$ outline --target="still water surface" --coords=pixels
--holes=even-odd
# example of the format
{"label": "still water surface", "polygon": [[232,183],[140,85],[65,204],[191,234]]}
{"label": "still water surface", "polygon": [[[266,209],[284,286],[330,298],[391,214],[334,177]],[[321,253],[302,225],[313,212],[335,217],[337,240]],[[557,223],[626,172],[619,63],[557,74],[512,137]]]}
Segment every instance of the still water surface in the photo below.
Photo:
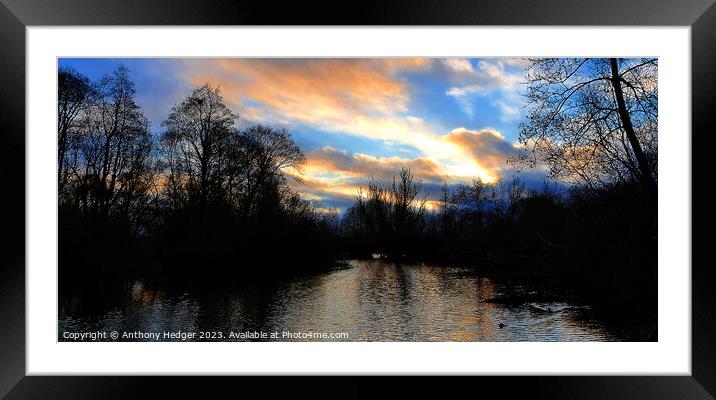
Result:
{"label": "still water surface", "polygon": [[[315,337],[307,338],[305,334],[334,334],[330,341],[611,341],[620,339],[610,334],[601,322],[590,318],[589,306],[563,303],[533,303],[514,306],[490,303],[484,301],[515,291],[514,287],[478,275],[468,268],[434,266],[426,264],[402,265],[377,260],[363,261],[352,260],[344,268],[321,274],[284,280],[280,284],[230,285],[219,290],[172,287],[140,280],[130,280],[116,289],[99,288],[89,299],[87,293],[66,295],[60,299],[58,340],[64,341],[65,332],[114,331],[121,332],[221,332],[221,336],[211,335],[218,340],[237,340],[229,337],[232,332],[241,339],[249,332],[279,333],[279,340],[322,340]],[[282,336],[288,331],[295,336]]]}

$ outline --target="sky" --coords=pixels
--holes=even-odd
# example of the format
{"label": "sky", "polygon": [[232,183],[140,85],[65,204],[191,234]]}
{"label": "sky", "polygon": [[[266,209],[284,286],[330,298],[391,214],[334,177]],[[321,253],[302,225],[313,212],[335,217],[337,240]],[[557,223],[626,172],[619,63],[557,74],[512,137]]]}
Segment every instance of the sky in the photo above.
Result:
{"label": "sky", "polygon": [[518,123],[523,113],[521,93],[524,89],[526,60],[499,58],[345,58],[341,59],[323,58],[233,58],[213,59],[197,58],[177,59],[155,58],[104,59],[72,58],[59,60],[59,67],[71,67],[96,81],[122,64],[128,67],[136,88],[136,101],[150,120],[153,133],[159,135],[170,109],[197,86],[207,83],[219,85],[226,104],[239,114],[238,127],[260,124],[287,129],[306,155],[306,162],[298,173],[300,180],[291,180],[291,186],[307,198],[321,201],[325,208],[343,210],[353,202],[356,189],[372,178],[388,180],[404,164],[422,181],[430,199],[437,200],[441,182],[455,185],[477,179],[491,184],[498,179],[520,178],[528,186],[536,187],[542,183],[543,171],[516,171],[505,162],[508,157],[518,152]]}

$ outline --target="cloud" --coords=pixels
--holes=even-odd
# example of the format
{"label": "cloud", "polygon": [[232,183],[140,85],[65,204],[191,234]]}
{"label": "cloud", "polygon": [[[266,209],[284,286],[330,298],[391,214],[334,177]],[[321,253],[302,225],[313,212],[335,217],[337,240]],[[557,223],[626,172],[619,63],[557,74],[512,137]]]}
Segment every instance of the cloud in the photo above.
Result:
{"label": "cloud", "polygon": [[[313,59],[211,59],[196,61],[190,64],[185,73],[193,84],[211,83],[221,85],[226,100],[239,111],[243,120],[284,125],[305,124],[323,131],[343,133],[379,140],[415,145],[411,139],[415,134],[432,133],[433,129],[426,127],[424,121],[411,114],[408,109],[411,93],[407,81],[400,73],[409,71],[433,74],[455,85],[446,92],[454,97],[465,113],[472,114],[471,94],[489,92],[496,89],[507,90],[514,87],[522,76],[509,72],[510,60],[479,61],[475,68],[470,60],[459,58],[440,59],[414,58],[328,59],[317,58]],[[518,114],[513,97],[496,104],[504,119],[512,119]],[[421,138],[415,141],[426,143]]]}
{"label": "cloud", "polygon": [[499,109],[500,113],[500,122],[506,123],[514,121],[518,119],[520,115],[521,109],[521,103],[518,101],[510,100],[509,97],[493,101],[493,105]]}
{"label": "cloud", "polygon": [[353,135],[386,142],[394,142],[413,146],[422,145],[425,150],[429,140],[425,137],[433,135],[422,119],[408,113],[409,90],[405,82],[396,75],[401,71],[425,69],[435,61],[429,59],[416,58],[412,59],[231,59],[201,60],[202,67],[192,64],[186,73],[190,81],[197,85],[207,82],[221,86],[223,95],[227,102],[239,111],[242,119],[271,124],[287,125],[304,124],[322,131]]}
{"label": "cloud", "polygon": [[389,179],[403,166],[409,167],[416,178],[431,181],[440,181],[446,173],[443,167],[428,157],[402,158],[397,156],[389,157],[376,157],[371,155],[359,153],[351,154],[346,151],[326,146],[310,153],[305,164],[302,169],[305,175],[319,175],[328,173],[341,176],[345,178],[365,180],[371,177],[384,180]]}
{"label": "cloud", "polygon": [[491,129],[484,129],[476,131],[463,128],[458,128],[453,130],[444,137],[444,140],[456,146],[466,155],[471,158],[483,173],[482,176],[476,176],[487,182],[492,182],[503,176],[503,172],[507,167],[506,158],[517,154],[518,147],[508,142],[498,131]]}
{"label": "cloud", "polygon": [[260,104],[269,114],[279,118],[308,124],[325,126],[357,116],[372,116],[391,115],[396,112],[405,112],[409,96],[405,82],[395,78],[397,71],[419,69],[427,63],[428,59],[227,59],[203,60],[202,68],[188,72],[189,78],[194,84],[209,82],[221,85],[226,99],[241,110],[247,102]]}
{"label": "cloud", "polygon": [[459,162],[437,161],[429,156],[406,158],[396,156],[380,157],[359,153],[353,153],[327,146],[315,150],[307,154],[306,163],[301,169],[300,178],[294,185],[294,189],[315,199],[351,202],[359,186],[372,178],[388,181],[404,166],[409,167],[415,178],[421,180],[432,197],[436,194],[438,185],[442,182],[454,184],[478,178],[487,183],[493,183],[502,178],[511,178],[516,172],[506,165],[506,158],[517,154],[521,147],[512,144],[497,131],[492,129],[472,130],[457,128],[444,135],[436,136],[436,142],[451,148]]}
{"label": "cloud", "polygon": [[475,72],[471,62],[467,59],[461,58],[447,58],[442,60],[443,64],[449,69],[458,73],[467,73],[471,74]]}
{"label": "cloud", "polygon": [[504,59],[482,60],[477,63],[477,68],[474,68],[468,59],[446,59],[442,62],[452,71],[451,78],[455,85],[446,91],[446,95],[453,97],[465,114],[472,117],[474,110],[472,95],[487,95],[498,90],[502,96],[500,100],[493,101],[492,105],[500,111],[500,119],[504,122],[514,121],[519,115],[519,107],[521,100],[517,90],[518,85],[524,78],[525,59]]}
{"label": "cloud", "polygon": [[463,95],[471,93],[484,92],[496,89],[505,88],[511,88],[517,84],[521,79],[521,75],[508,70],[504,62],[496,60],[482,60],[477,63],[477,68],[473,68],[469,60],[465,59],[446,59],[442,61],[452,73],[449,75],[449,79],[455,84],[459,85],[448,90],[448,95]]}

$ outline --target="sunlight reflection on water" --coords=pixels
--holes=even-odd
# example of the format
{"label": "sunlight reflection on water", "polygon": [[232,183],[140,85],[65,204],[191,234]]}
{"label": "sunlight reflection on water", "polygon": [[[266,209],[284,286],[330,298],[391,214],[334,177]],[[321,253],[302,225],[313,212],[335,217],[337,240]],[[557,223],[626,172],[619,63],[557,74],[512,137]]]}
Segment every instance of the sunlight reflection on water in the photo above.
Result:
{"label": "sunlight reflection on water", "polygon": [[141,280],[130,282],[123,289],[105,296],[116,300],[113,307],[89,306],[77,296],[62,299],[60,304],[59,341],[65,331],[180,331],[223,331],[225,341],[229,332],[266,331],[348,333],[347,341],[600,341],[619,340],[609,334],[600,323],[589,319],[586,307],[564,303],[530,304],[511,306],[484,302],[505,292],[504,287],[465,268],[432,266],[427,264],[399,265],[379,260],[358,261],[351,260],[346,268],[314,276],[295,278],[271,287],[244,287],[218,291],[155,290]]}

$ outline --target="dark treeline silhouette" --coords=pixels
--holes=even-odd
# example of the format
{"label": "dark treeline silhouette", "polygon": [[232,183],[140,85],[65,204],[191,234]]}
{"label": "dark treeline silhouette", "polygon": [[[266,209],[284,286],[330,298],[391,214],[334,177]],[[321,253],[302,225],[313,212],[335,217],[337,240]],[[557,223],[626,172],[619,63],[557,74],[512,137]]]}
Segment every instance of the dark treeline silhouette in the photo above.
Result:
{"label": "dark treeline silhouette", "polygon": [[500,300],[518,302],[558,296],[588,297],[610,309],[656,324],[657,239],[657,65],[655,59],[535,59],[527,68],[526,116],[519,127],[523,153],[509,160],[516,168],[541,168],[550,174],[540,190],[528,189],[518,178],[443,186],[438,200],[429,200],[424,184],[405,166],[390,181],[370,180],[357,191],[354,204],[339,217],[290,189],[289,181],[299,175],[305,156],[286,130],[258,125],[237,129],[238,114],[225,105],[219,89],[208,84],[196,88],[169,111],[158,136],[151,133],[148,120],[135,101],[135,87],[125,66],[94,83],[73,69],[58,70],[58,167],[60,276],[145,272],[153,267],[194,277],[214,276],[215,272],[270,275],[317,269],[344,257],[383,257],[395,260],[430,260],[476,266],[487,273],[523,280],[535,290],[533,297]]}
{"label": "dark treeline silhouette", "polygon": [[[648,204],[649,194],[638,183],[618,184],[598,189],[589,189],[584,186],[565,187],[545,181],[540,190],[529,189],[517,179],[486,184],[478,180],[453,187],[443,184],[440,203],[435,211],[427,211],[420,182],[413,180],[409,170],[403,168],[392,181],[382,182],[373,180],[359,190],[354,205],[348,209],[341,223],[341,234],[354,257],[383,257],[395,261],[422,260],[475,266],[484,273],[508,278],[525,285],[535,292],[534,296],[506,298],[502,300],[518,303],[551,299],[589,298],[605,306],[640,318],[653,319],[656,314],[656,279],[657,253],[655,204]],[[403,193],[409,193],[407,204]]]}
{"label": "dark treeline silhouette", "polygon": [[320,212],[318,205],[302,198],[289,188],[287,170],[300,168],[305,156],[286,130],[256,125],[240,130],[236,128],[237,115],[225,105],[218,89],[205,85],[195,89],[170,110],[158,139],[151,134],[148,121],[134,100],[135,90],[126,68],[121,66],[112,74],[94,83],[74,70],[59,70],[58,168],[60,232],[60,263],[65,271],[127,270],[152,264],[189,269],[193,272],[220,269],[227,272],[262,272],[257,263],[290,259],[297,265],[302,259],[314,261],[334,257],[331,215]]}
{"label": "dark treeline silhouette", "polygon": [[410,255],[415,255],[413,250],[421,248],[419,242],[425,238],[427,216],[425,207],[427,199],[422,193],[422,183],[414,178],[408,167],[402,167],[397,176],[393,177],[391,182],[381,182],[374,179],[357,191],[355,204],[347,210],[342,221],[342,233],[347,239],[350,248],[359,256],[369,256],[373,254],[394,257],[403,257],[407,251]]}

